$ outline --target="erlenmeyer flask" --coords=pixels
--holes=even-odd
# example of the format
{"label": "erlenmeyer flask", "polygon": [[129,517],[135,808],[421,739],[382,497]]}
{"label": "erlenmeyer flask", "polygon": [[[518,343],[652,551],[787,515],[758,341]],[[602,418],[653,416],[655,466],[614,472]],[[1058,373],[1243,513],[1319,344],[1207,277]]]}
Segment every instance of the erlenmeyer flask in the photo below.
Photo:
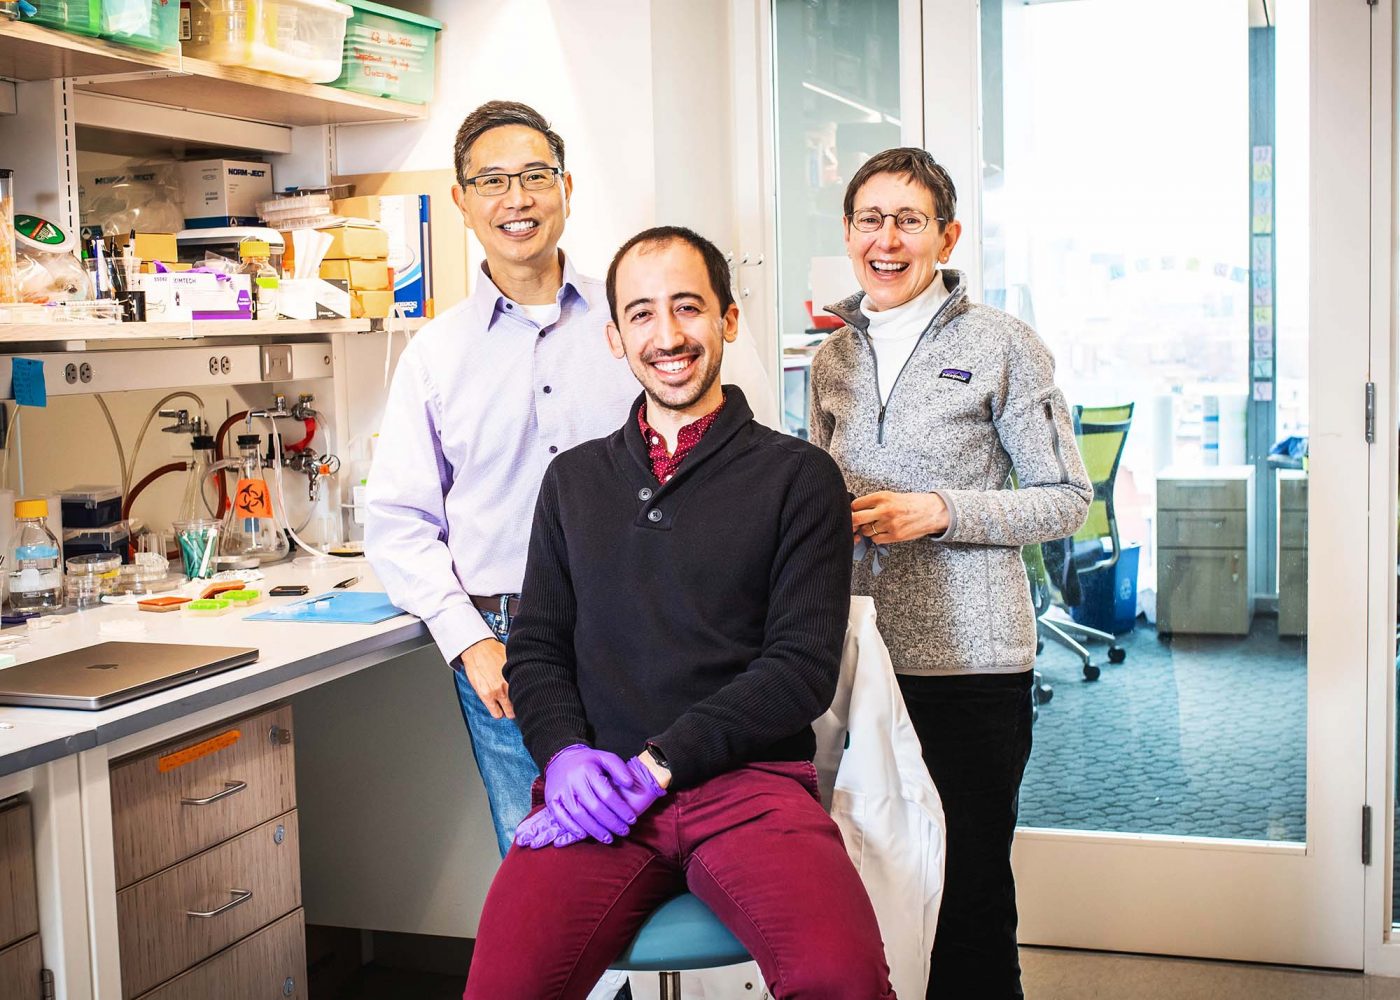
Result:
{"label": "erlenmeyer flask", "polygon": [[237,437],[240,454],[239,479],[230,498],[230,509],[226,515],[219,543],[219,555],[256,558],[262,564],[286,559],[290,551],[289,542],[274,518],[271,491],[263,473],[260,453],[261,437],[256,434],[244,434]]}
{"label": "erlenmeyer flask", "polygon": [[181,521],[190,521],[207,517],[210,512],[206,511],[202,492],[205,482],[210,477],[213,460],[214,439],[210,434],[196,434],[193,439],[193,455],[176,520]]}

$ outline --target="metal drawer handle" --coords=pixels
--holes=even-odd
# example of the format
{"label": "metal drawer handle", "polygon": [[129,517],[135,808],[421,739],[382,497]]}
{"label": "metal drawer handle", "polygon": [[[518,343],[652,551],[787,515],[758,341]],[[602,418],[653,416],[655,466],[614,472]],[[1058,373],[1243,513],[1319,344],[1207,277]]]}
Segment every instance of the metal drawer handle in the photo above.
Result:
{"label": "metal drawer handle", "polygon": [[201,806],[209,804],[228,797],[245,789],[248,784],[244,781],[231,780],[225,782],[225,786],[222,790],[204,798],[182,798],[181,803],[185,805]]}
{"label": "metal drawer handle", "polygon": [[233,898],[228,902],[214,909],[206,911],[187,911],[187,917],[205,919],[215,917],[246,902],[252,898],[253,894],[252,890],[234,888],[229,890]]}

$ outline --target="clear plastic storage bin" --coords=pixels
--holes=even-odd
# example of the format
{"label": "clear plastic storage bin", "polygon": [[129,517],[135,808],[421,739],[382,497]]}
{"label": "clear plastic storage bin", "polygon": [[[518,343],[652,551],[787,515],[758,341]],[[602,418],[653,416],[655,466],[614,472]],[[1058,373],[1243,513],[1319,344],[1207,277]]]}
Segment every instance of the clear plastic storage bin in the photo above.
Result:
{"label": "clear plastic storage bin", "polygon": [[352,9],[333,0],[191,0],[191,39],[184,43],[184,54],[226,65],[246,67],[318,83],[333,81],[340,72],[346,22]]}
{"label": "clear plastic storage bin", "polygon": [[346,0],[355,11],[346,29],[343,71],[331,86],[360,93],[422,104],[430,102],[434,94],[435,40],[443,25],[434,19],[388,7],[370,0]]}
{"label": "clear plastic storage bin", "polygon": [[[179,0],[100,0],[101,10],[100,35],[106,39],[152,51],[177,50],[179,46]],[[70,1],[70,11],[75,6]]]}
{"label": "clear plastic storage bin", "polygon": [[30,18],[34,23],[66,32],[88,36],[96,36],[101,32],[102,0],[48,0],[37,4],[38,11]]}

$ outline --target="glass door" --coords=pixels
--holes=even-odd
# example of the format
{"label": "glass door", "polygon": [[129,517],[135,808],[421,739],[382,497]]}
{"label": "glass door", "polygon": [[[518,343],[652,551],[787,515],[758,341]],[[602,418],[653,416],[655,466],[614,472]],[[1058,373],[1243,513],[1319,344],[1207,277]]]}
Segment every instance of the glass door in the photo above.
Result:
{"label": "glass door", "polygon": [[[1058,358],[1058,380],[1079,417],[1077,438],[1100,497],[1077,536],[1041,546],[1047,564],[1065,567],[1045,590],[1038,669],[1043,681],[1015,851],[1025,943],[1357,968],[1362,964],[1368,453],[1361,421],[1368,362],[1367,219],[1369,9],[1307,0],[1179,0],[1168,8],[1143,0],[982,0],[980,16],[980,258],[952,264],[979,269],[984,300],[1032,323]],[[936,8],[965,9],[966,2],[931,0],[925,9],[927,58],[938,53]]]}
{"label": "glass door", "polygon": [[914,0],[772,0],[770,23],[774,184],[777,326],[782,350],[784,430],[806,438],[807,374],[812,356],[824,337],[841,323],[822,309],[857,290],[842,237],[842,199],[848,178],[871,154],[890,147],[920,144],[922,132],[921,64],[919,58],[920,8]]}
{"label": "glass door", "polygon": [[1400,977],[1400,804],[1400,755],[1397,751],[1397,718],[1400,714],[1400,617],[1397,613],[1397,470],[1400,462],[1400,308],[1395,295],[1400,285],[1400,254],[1394,235],[1400,232],[1396,193],[1400,188],[1400,159],[1396,157],[1395,142],[1400,133],[1400,77],[1395,58],[1400,46],[1400,24],[1392,5],[1377,5],[1372,15],[1372,171],[1371,202],[1372,294],[1371,381],[1374,386],[1374,438],[1370,480],[1371,508],[1383,513],[1371,521],[1370,671],[1368,725],[1368,791],[1376,808],[1376,842],[1367,885],[1367,972]]}

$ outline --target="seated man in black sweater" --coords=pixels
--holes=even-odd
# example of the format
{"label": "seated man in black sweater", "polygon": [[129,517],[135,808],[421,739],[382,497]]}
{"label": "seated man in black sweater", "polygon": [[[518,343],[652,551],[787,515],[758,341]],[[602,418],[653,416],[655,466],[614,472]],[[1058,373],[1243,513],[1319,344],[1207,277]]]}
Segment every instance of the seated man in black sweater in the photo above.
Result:
{"label": "seated man in black sweater", "polygon": [[608,272],[609,342],[645,388],[621,430],[558,455],[544,476],[533,524],[520,611],[513,621],[505,672],[525,744],[540,767],[535,809],[523,823],[485,901],[466,990],[468,1000],[582,998],[658,904],[687,889],[701,898],[749,950],[777,998],[893,998],[876,917],[835,825],[818,803],[812,724],[833,699],[848,612],[852,546],[847,489],[833,460],[814,446],[757,424],[740,389],[718,383],[722,351],[738,330],[727,264],[713,244],[687,229],[665,227],[646,231],[622,246]]}

